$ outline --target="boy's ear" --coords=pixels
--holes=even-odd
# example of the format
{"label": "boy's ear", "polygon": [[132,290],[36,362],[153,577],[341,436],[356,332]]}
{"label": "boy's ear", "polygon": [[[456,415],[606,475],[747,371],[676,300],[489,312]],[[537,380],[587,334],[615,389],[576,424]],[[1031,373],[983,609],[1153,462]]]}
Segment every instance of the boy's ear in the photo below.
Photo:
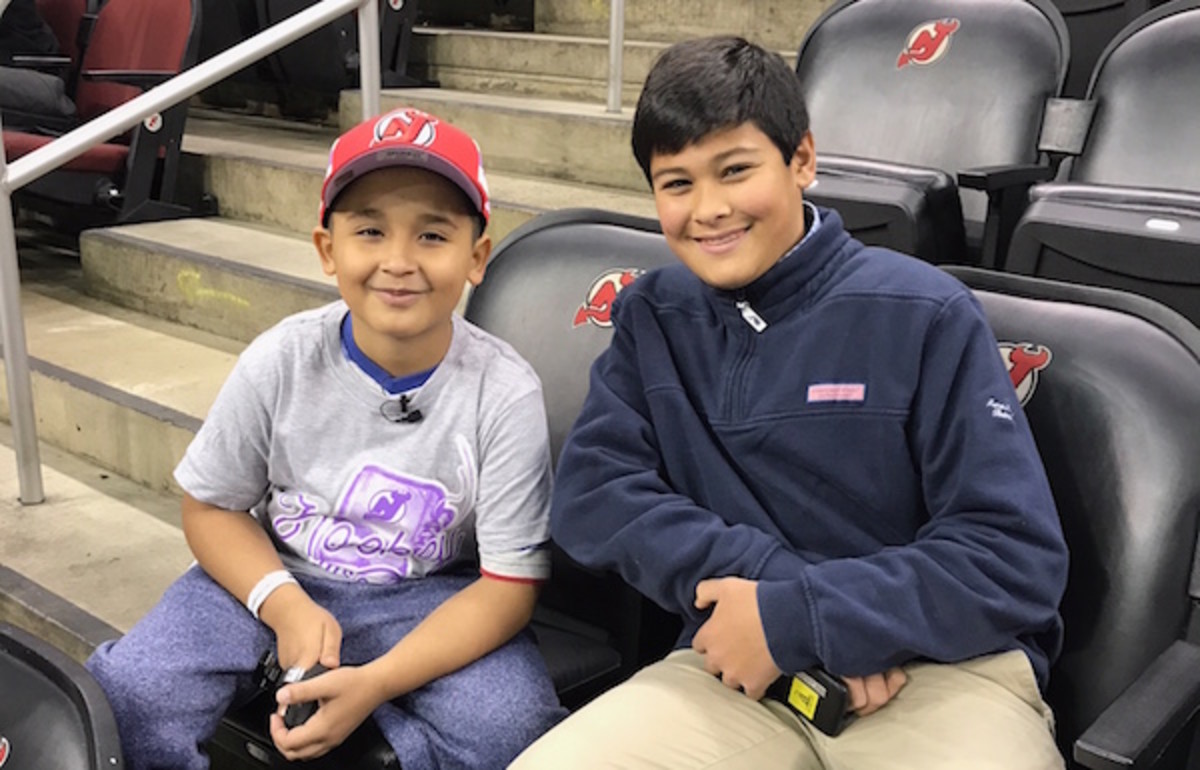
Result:
{"label": "boy's ear", "polygon": [[492,250],[492,242],[489,234],[483,233],[476,241],[473,247],[471,257],[472,265],[467,277],[468,282],[473,286],[478,286],[483,280],[488,260]]}
{"label": "boy's ear", "polygon": [[816,169],[816,156],[813,136],[811,131],[806,131],[792,157],[790,166],[798,187],[803,191],[809,187],[815,179]]}
{"label": "boy's ear", "polygon": [[327,275],[332,276],[336,274],[336,264],[333,258],[332,249],[332,236],[329,229],[321,226],[316,226],[312,232],[313,242],[318,254],[323,272]]}

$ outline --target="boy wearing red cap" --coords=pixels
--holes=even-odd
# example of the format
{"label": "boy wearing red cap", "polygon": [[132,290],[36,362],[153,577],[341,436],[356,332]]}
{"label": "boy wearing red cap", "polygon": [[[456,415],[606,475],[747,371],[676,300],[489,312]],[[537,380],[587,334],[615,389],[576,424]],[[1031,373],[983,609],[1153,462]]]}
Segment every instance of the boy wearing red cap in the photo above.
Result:
{"label": "boy wearing red cap", "polygon": [[[490,252],[488,192],[478,147],[467,134],[418,110],[401,108],[344,133],[332,148],[314,240],[324,272],[336,278],[342,301],[285,319],[247,346],[178,468],[185,536],[198,562],[124,638],[101,645],[87,664],[113,703],[129,768],[207,768],[201,749],[230,705],[248,693],[259,659],[273,649],[282,667],[299,675],[319,664],[330,671],[281,688],[270,728],[275,745],[289,760],[312,759],[336,746],[372,715],[406,769],[501,767],[564,714],[527,627],[539,583],[548,576],[549,449],[541,387],[533,371],[509,346],[453,314],[465,283],[479,284]],[[290,728],[282,717],[287,706],[310,702],[320,706],[306,722]]]}

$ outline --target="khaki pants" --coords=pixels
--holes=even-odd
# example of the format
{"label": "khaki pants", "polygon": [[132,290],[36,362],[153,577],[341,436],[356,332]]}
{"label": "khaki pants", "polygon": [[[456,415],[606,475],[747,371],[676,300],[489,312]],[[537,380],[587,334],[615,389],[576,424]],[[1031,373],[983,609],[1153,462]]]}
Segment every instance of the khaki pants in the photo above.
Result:
{"label": "khaki pants", "polygon": [[538,740],[509,766],[515,770],[586,769],[593,768],[679,770],[706,768],[725,770],[866,770],[908,768],[913,770],[962,769],[1046,770],[1065,767],[1054,742],[1052,713],[1040,696],[1031,665],[1023,652],[1013,651],[956,664],[915,663],[905,667],[909,682],[882,710],[854,722],[835,739],[822,734],[773,701],[755,702],[728,688],[703,670],[701,656],[690,650],[678,650],[596,699]]}

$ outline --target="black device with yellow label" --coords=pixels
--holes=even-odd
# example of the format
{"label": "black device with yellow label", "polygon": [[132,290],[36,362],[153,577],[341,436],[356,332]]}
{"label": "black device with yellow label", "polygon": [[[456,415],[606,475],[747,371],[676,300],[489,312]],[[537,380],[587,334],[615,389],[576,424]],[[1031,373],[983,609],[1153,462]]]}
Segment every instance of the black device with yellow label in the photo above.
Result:
{"label": "black device with yellow label", "polygon": [[848,689],[844,681],[819,667],[814,667],[790,676],[782,676],[767,689],[766,696],[782,703],[799,716],[827,735],[836,736],[855,718],[855,713],[851,710]]}

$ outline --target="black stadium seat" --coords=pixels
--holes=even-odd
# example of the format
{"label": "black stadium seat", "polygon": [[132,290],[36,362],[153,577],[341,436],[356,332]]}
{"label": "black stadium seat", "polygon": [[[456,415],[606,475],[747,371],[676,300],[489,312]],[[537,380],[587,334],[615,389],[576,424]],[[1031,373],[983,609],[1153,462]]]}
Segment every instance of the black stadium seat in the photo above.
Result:
{"label": "black stadium seat", "polygon": [[[611,336],[610,312],[616,295],[643,271],[675,261],[653,220],[591,210],[565,210],[541,216],[512,232],[494,251],[483,283],[471,294],[465,316],[474,323],[511,343],[532,365],[542,380],[548,415],[552,455],[555,459],[584,399],[592,360],[606,347]],[[542,591],[532,627],[563,705],[573,709],[633,673],[642,665],[665,654],[679,632],[679,622],[641,597],[618,578],[584,570],[555,548],[552,578]],[[271,701],[261,699],[226,716],[210,750],[230,768],[290,767],[273,749],[265,728]],[[356,731],[348,742],[325,758],[296,767],[358,770],[396,768],[398,762],[372,722]]]}
{"label": "black stadium seat", "polygon": [[[345,88],[358,88],[358,35],[355,15],[349,14],[284,48],[268,59],[281,83],[336,95]],[[418,11],[417,0],[396,3],[380,0],[381,58],[383,86],[387,88],[410,86],[418,84],[406,75],[412,28]],[[255,0],[260,24],[265,28],[315,4],[316,0]]]}
{"label": "black stadium seat", "polygon": [[1066,20],[1071,43],[1071,60],[1063,95],[1081,99],[1085,94],[1094,67],[1104,49],[1120,30],[1139,16],[1157,5],[1162,4],[1163,0],[1053,0]]}
{"label": "black stadium seat", "polygon": [[1200,325],[1200,97],[1200,0],[1175,0],[1150,11],[1120,33],[1098,62],[1088,94],[1096,112],[1078,156],[1065,160],[1054,183],[1036,186],[1031,192],[1032,201],[1016,229],[1004,267],[1006,271],[1125,289],[1159,299]]}
{"label": "black stadium seat", "polygon": [[1200,511],[1200,330],[1161,304],[1130,293],[953,266],[947,270],[971,287],[981,302],[1014,379],[1049,477],[1071,556],[1067,591],[1061,607],[1065,627],[1064,650],[1051,672],[1048,699],[1055,712],[1060,745],[1088,768],[1182,768],[1200,699],[1200,639],[1195,626],[1200,589],[1197,544]]}
{"label": "black stadium seat", "polygon": [[[957,266],[945,268],[973,288],[994,331],[1043,458],[1071,553],[1068,587],[1061,609],[1065,624],[1064,650],[1052,670],[1048,699],[1055,710],[1062,750],[1087,768],[1181,770],[1200,700],[1200,561],[1197,557],[1200,499],[1200,330],[1160,303],[1128,293]],[[545,215],[519,228],[498,247],[483,284],[469,299],[467,317],[511,342],[532,363],[544,383],[555,458],[585,394],[589,363],[607,345],[612,301],[642,271],[673,260],[653,221],[580,209]],[[576,705],[664,651],[678,625],[648,609],[630,588],[561,560],[538,609],[562,620],[555,635],[545,635],[547,614],[536,618],[534,627],[563,698]],[[582,673],[569,662],[606,637],[621,662],[612,670],[597,669],[575,694],[565,676]],[[376,759],[371,763],[314,763],[311,767],[393,767]]]}
{"label": "black stadium seat", "polygon": [[[813,24],[800,47],[797,68],[808,104],[818,159],[817,183],[807,191],[811,201],[838,208],[853,235],[867,243],[889,246],[936,263],[978,262],[985,251],[1002,248],[1004,237],[999,198],[987,230],[989,206],[983,192],[958,190],[958,174],[975,171],[961,182],[983,190],[1003,187],[1017,192],[1010,200],[1023,201],[1029,183],[1052,176],[1047,169],[1029,170],[1039,162],[1038,140],[1046,99],[1059,95],[1067,70],[1069,47],[1065,22],[1050,0],[903,0],[838,0]],[[1006,174],[978,173],[1006,166]],[[1004,205],[1013,223],[1011,204]]]}
{"label": "black stadium seat", "polygon": [[7,623],[0,624],[0,766],[8,770],[116,770],[124,766],[116,723],[105,695],[93,678],[81,665],[51,645]]}
{"label": "black stadium seat", "polygon": [[[484,282],[472,292],[465,314],[469,320],[510,343],[534,368],[543,383],[549,425],[552,457],[556,459],[586,396],[591,363],[608,345],[611,335],[610,309],[618,293],[641,273],[675,261],[654,220],[580,208],[543,215],[517,229],[500,244],[490,262]],[[574,708],[634,672],[640,666],[664,653],[679,631],[679,622],[647,602],[617,578],[584,570],[555,547],[552,579],[542,592],[534,627],[564,705]],[[600,646],[586,640],[605,640]]]}

